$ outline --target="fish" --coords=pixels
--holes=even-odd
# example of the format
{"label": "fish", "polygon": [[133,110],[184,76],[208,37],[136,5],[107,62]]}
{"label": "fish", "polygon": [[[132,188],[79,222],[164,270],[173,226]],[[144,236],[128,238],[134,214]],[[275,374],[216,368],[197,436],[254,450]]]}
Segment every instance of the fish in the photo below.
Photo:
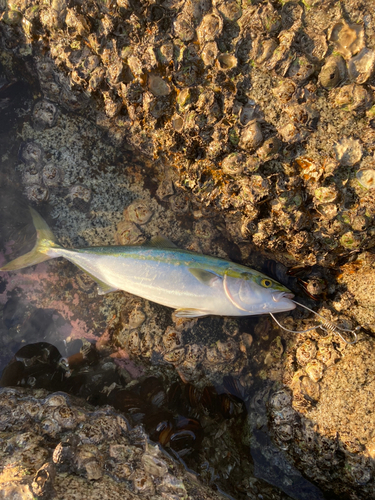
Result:
{"label": "fish", "polygon": [[55,237],[45,221],[34,209],[29,208],[37,234],[36,244],[32,250],[1,267],[0,271],[14,271],[52,259],[63,257],[88,274],[98,285],[99,295],[121,290],[174,309],[176,318],[193,318],[211,315],[222,316],[244,316],[283,312],[293,310],[297,305],[291,300],[294,296],[288,288],[256,270],[224,259],[196,253],[178,248],[164,237],[155,237],[150,243],[139,246],[112,246],[77,248],[65,248],[58,244]]}

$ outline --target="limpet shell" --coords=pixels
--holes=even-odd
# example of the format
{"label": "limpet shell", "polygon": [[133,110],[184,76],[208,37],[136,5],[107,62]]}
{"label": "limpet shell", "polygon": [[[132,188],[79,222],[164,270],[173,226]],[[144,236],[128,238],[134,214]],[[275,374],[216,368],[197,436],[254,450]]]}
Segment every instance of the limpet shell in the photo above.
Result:
{"label": "limpet shell", "polygon": [[334,146],[336,157],[342,166],[353,166],[361,160],[362,154],[362,147],[359,141],[355,139],[351,138],[344,137]]}
{"label": "limpet shell", "polygon": [[336,51],[343,55],[347,59],[348,59],[361,50],[364,46],[364,29],[362,25],[353,23],[349,25],[346,21],[342,20],[333,26],[330,36],[330,40],[334,42]]}
{"label": "limpet shell", "polygon": [[136,355],[140,353],[140,347],[141,341],[140,336],[137,330],[135,328],[129,335],[127,343],[127,347],[130,353]]}
{"label": "limpet shell", "polygon": [[45,407],[51,407],[66,406],[67,404],[67,400],[65,396],[61,394],[55,393],[56,394],[52,394],[45,399],[44,404]]}
{"label": "limpet shell", "polygon": [[270,59],[278,46],[277,41],[272,38],[265,41],[260,35],[255,41],[252,53],[256,63],[259,65],[261,65]]}
{"label": "limpet shell", "polygon": [[276,426],[274,430],[276,439],[281,440],[279,441],[286,442],[292,440],[294,436],[294,431],[292,425],[288,424],[284,424],[282,425]]}
{"label": "limpet shell", "polygon": [[171,90],[170,86],[168,84],[162,77],[155,75],[150,74],[149,79],[149,88],[153,95],[158,96],[166,96],[170,94]]}
{"label": "limpet shell", "polygon": [[259,118],[259,113],[257,113],[256,106],[254,102],[255,101],[251,101],[246,104],[246,105],[242,107],[239,117],[239,121],[242,126],[245,126],[252,122],[258,118]]}
{"label": "limpet shell", "polygon": [[190,208],[189,196],[184,192],[179,192],[169,198],[169,200],[171,207],[172,211],[176,213],[178,215],[182,215],[188,212],[189,212]]}
{"label": "limpet shell", "polygon": [[323,203],[330,203],[336,200],[338,194],[336,189],[334,187],[330,186],[328,187],[320,187],[315,190],[315,197],[318,202]]}
{"label": "limpet shell", "polygon": [[320,83],[324,88],[331,89],[337,86],[345,80],[347,74],[346,65],[344,59],[340,56],[331,56],[327,58],[326,62],[322,68],[319,75],[319,79]]}
{"label": "limpet shell", "polygon": [[141,201],[136,201],[129,205],[124,211],[124,216],[130,220],[128,221],[141,225],[146,224],[152,218],[153,212],[148,205],[144,202],[140,200]]}
{"label": "limpet shell", "polygon": [[137,307],[130,313],[128,321],[128,326],[130,330],[138,328],[143,324],[146,319],[146,315],[142,309],[138,307]]}
{"label": "limpet shell", "polygon": [[242,16],[242,12],[241,8],[239,4],[240,3],[235,0],[225,0],[218,5],[218,10],[223,16],[223,17],[232,22],[236,21]]}
{"label": "limpet shell", "polygon": [[281,408],[277,411],[274,414],[274,421],[275,425],[281,425],[287,423],[291,423],[295,421],[297,416],[297,412],[290,406],[289,405]]}
{"label": "limpet shell", "polygon": [[342,86],[334,92],[334,102],[335,106],[357,112],[363,112],[367,110],[371,107],[373,100],[373,96],[364,86],[354,83]]}
{"label": "limpet shell", "polygon": [[174,22],[174,33],[180,40],[184,42],[188,42],[193,40],[195,36],[195,30],[193,20],[190,16],[183,12],[183,13],[179,14]]}
{"label": "limpet shell", "polygon": [[206,42],[214,41],[216,37],[220,36],[223,28],[223,21],[220,15],[216,14],[208,14],[204,16],[204,17],[197,31],[198,39],[201,45]]}
{"label": "limpet shell", "polygon": [[191,102],[191,92],[189,88],[183,88],[178,94],[176,99],[179,106],[179,108],[182,112]]}
{"label": "limpet shell", "polygon": [[268,194],[270,185],[268,180],[259,174],[253,174],[248,181],[244,181],[242,184],[242,194],[253,203],[255,203],[262,199],[262,198]]}
{"label": "limpet shell", "polygon": [[361,186],[367,189],[374,189],[375,187],[375,169],[362,169],[364,170],[359,170],[356,175],[356,177],[358,181]]}
{"label": "limpet shell", "polygon": [[179,133],[183,130],[184,122],[183,118],[180,115],[176,114],[172,117],[171,122],[172,126],[175,131]]}
{"label": "limpet shell", "polygon": [[303,377],[301,381],[301,392],[305,395],[310,399],[317,401],[319,400],[320,392],[320,387],[318,383],[310,378],[311,377]]}
{"label": "limpet shell", "polygon": [[348,71],[350,80],[357,82],[358,84],[362,84],[366,82],[373,75],[375,66],[375,52],[367,48],[363,48],[358,54],[350,59],[348,63]]}
{"label": "limpet shell", "polygon": [[270,399],[270,404],[272,408],[276,410],[280,410],[283,408],[291,405],[292,398],[290,393],[288,391],[284,390],[280,390],[272,395]]}
{"label": "limpet shell", "polygon": [[317,382],[322,379],[324,368],[324,366],[322,362],[316,359],[314,359],[311,361],[306,365],[305,370],[307,374],[312,381]]}
{"label": "limpet shell", "polygon": [[166,65],[170,64],[173,60],[173,52],[174,48],[172,42],[167,42],[161,46],[159,50],[159,58],[161,63]]}
{"label": "limpet shell", "polygon": [[260,125],[257,121],[252,121],[254,122],[248,124],[244,129],[242,129],[240,138],[239,143],[239,147],[246,150],[253,150],[260,146],[263,140],[263,136]]}
{"label": "limpet shell", "polygon": [[283,140],[288,143],[292,143],[301,140],[302,136],[300,132],[296,126],[292,123],[288,123],[283,126],[284,127],[278,128],[278,131]]}
{"label": "limpet shell", "polygon": [[211,41],[211,42],[206,43],[203,48],[201,53],[201,57],[206,67],[207,66],[211,66],[215,63],[218,53],[219,53],[217,45],[215,41]]}

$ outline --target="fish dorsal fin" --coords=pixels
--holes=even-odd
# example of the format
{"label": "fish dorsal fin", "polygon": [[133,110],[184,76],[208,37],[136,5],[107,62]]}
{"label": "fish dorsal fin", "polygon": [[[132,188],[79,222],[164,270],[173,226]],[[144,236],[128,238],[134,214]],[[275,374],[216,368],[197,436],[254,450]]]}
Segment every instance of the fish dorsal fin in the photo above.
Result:
{"label": "fish dorsal fin", "polygon": [[161,235],[158,235],[153,237],[147,245],[159,248],[178,248],[175,244],[165,237]]}
{"label": "fish dorsal fin", "polygon": [[223,279],[220,276],[213,272],[198,268],[188,268],[189,272],[199,281],[203,284],[207,285],[208,286],[213,286],[214,282],[215,282],[219,279]]}

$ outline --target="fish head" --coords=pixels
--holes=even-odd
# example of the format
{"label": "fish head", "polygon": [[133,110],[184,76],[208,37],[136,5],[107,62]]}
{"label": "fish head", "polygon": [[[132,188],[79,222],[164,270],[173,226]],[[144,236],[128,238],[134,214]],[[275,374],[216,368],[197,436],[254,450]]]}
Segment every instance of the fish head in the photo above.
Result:
{"label": "fish head", "polygon": [[294,296],[288,288],[274,280],[263,274],[253,270],[249,270],[248,272],[236,273],[227,272],[224,277],[224,290],[229,300],[241,311],[243,311],[243,315],[274,313],[293,310],[297,305],[291,300]]}

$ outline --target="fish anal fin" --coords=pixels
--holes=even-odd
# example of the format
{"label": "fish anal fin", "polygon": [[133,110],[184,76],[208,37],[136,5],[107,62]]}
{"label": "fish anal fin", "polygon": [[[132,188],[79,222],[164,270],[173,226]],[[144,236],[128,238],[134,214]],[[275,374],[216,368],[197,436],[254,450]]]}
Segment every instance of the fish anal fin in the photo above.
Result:
{"label": "fish anal fin", "polygon": [[180,309],[176,309],[174,313],[177,318],[192,318],[206,316],[210,314],[208,311],[198,309],[194,308],[178,308]]}
{"label": "fish anal fin", "polygon": [[209,286],[213,286],[213,285],[218,279],[222,279],[220,276],[210,271],[198,268],[189,268],[189,272],[199,281],[203,284]]}
{"label": "fish anal fin", "polygon": [[159,248],[178,248],[176,245],[167,238],[162,235],[158,235],[151,238],[150,242],[146,243],[146,245]]}

